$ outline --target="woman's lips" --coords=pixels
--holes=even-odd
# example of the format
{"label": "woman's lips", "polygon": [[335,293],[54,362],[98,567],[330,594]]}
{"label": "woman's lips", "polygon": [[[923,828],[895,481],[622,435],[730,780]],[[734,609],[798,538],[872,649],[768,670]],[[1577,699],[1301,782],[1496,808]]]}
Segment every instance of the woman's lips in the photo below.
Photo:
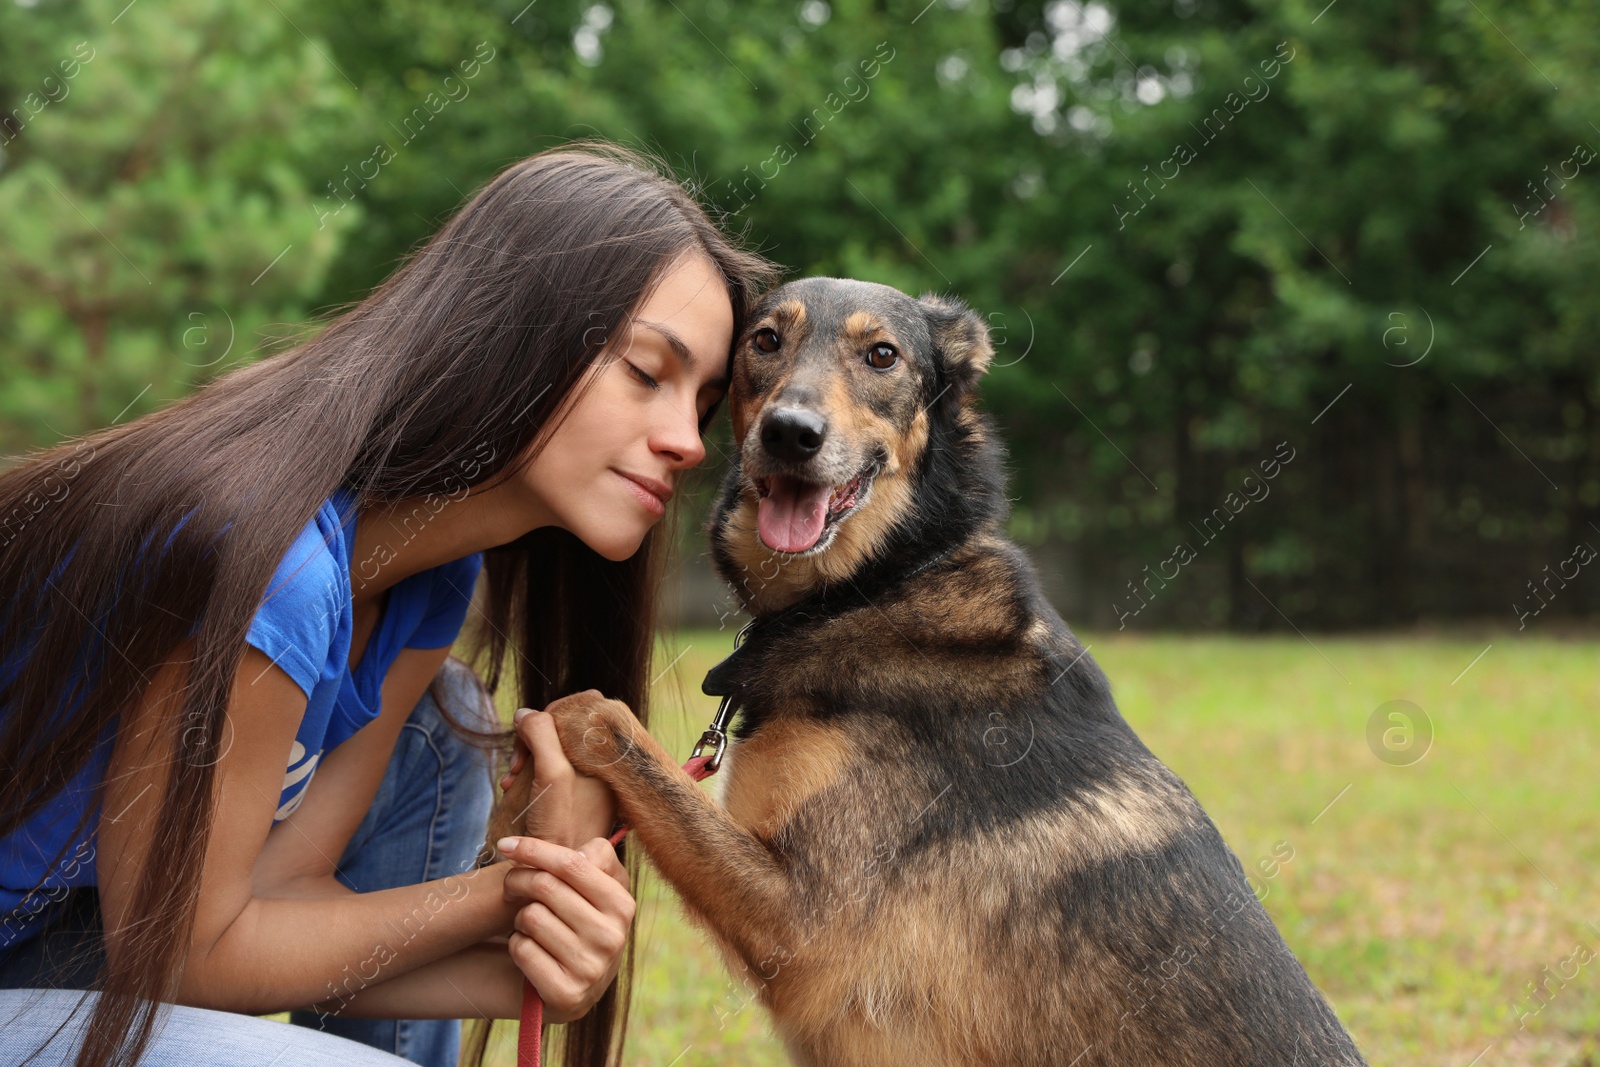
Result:
{"label": "woman's lips", "polygon": [[644,507],[657,517],[664,516],[666,503],[672,494],[671,487],[653,479],[620,471],[616,471],[633,492]]}

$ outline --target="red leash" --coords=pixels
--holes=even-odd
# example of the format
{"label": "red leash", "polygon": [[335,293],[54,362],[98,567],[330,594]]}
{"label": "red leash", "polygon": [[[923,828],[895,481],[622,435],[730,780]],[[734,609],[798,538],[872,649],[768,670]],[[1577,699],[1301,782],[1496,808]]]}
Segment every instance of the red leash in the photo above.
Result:
{"label": "red leash", "polygon": [[[523,994],[517,1052],[517,1067],[540,1067],[541,1059],[542,1001],[531,983],[525,980]],[[719,708],[717,719],[695,747],[694,753],[683,768],[694,780],[699,781],[716,772],[726,745],[724,714],[725,708]],[[618,845],[630,830],[624,825],[608,839],[613,846]],[[702,748],[709,744],[714,746],[711,753],[702,755]]]}
{"label": "red leash", "polygon": [[[722,693],[722,699],[710,725],[695,745],[683,768],[697,783],[718,770],[727,746],[727,728],[734,712],[732,692],[703,686],[707,694]],[[530,982],[525,979],[519,1030],[517,1067],[541,1067],[542,1001]],[[757,621],[753,618],[739,630],[734,642],[734,652],[738,650]],[[608,839],[613,846],[620,844],[630,828],[624,825]],[[718,667],[724,666],[733,658],[731,654]]]}

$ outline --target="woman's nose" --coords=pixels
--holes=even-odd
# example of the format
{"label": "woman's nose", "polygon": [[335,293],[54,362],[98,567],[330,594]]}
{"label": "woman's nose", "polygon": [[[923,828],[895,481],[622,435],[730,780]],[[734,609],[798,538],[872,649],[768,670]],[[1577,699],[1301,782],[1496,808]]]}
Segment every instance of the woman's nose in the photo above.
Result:
{"label": "woman's nose", "polygon": [[658,451],[670,457],[677,466],[692,467],[704,460],[706,449],[699,431],[698,420],[692,407],[687,413],[675,413],[659,433],[656,446]]}

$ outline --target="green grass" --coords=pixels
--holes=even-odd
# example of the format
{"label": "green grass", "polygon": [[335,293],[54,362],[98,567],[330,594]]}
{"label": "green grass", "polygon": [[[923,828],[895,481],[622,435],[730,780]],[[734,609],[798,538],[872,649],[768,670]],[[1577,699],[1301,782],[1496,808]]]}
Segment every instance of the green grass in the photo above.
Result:
{"label": "green grass", "polygon": [[[1499,636],[1478,660],[1490,638],[1313,638],[1157,637],[1082,633],[1110,679],[1121,711],[1152,750],[1189,783],[1248,871],[1290,855],[1262,885],[1266,909],[1373,1064],[1464,1065],[1574,1067],[1600,1066],[1600,897],[1590,879],[1600,866],[1600,679],[1596,643]],[[669,888],[648,873],[635,887],[637,975],[626,1062],[643,1065],[768,1067],[787,1063],[760,1007],[729,977],[705,934],[686,922]],[[652,731],[684,759],[716,706],[698,690],[705,671],[731,647],[733,629],[667,635],[657,663],[675,662],[656,683]],[[1407,766],[1380,761],[1366,740],[1369,717],[1392,699],[1420,706],[1434,733],[1427,755]],[[1581,942],[1595,955],[1564,983],[1550,978]],[[488,1063],[514,1065],[513,1027],[504,1023]],[[1540,1000],[1529,993],[1535,982],[1547,983]]]}
{"label": "green grass", "polygon": [[[1111,679],[1119,707],[1152,750],[1188,782],[1247,869],[1292,849],[1293,857],[1265,880],[1265,907],[1373,1064],[1435,1064],[1462,1067],[1489,1047],[1479,1065],[1600,1065],[1600,957],[1588,962],[1564,986],[1549,980],[1546,1004],[1519,1030],[1518,1015],[1540,1007],[1526,986],[1558,968],[1580,941],[1600,956],[1600,898],[1590,880],[1600,865],[1600,683],[1595,644],[1502,636],[1473,664],[1490,639],[1330,638],[1144,637],[1080,634]],[[685,921],[668,888],[651,876],[638,886],[637,977],[627,1062],[684,1067],[702,1064],[778,1065],[786,1062],[761,1010],[728,976],[705,935]],[[731,630],[680,633],[665,638],[660,664],[683,654],[657,685],[653,731],[684,758],[716,706],[698,682],[731,645]],[[1384,763],[1367,746],[1367,720],[1380,705],[1399,698],[1420,706],[1435,734],[1426,756],[1408,767]],[[507,1043],[495,1063],[513,1063]]]}

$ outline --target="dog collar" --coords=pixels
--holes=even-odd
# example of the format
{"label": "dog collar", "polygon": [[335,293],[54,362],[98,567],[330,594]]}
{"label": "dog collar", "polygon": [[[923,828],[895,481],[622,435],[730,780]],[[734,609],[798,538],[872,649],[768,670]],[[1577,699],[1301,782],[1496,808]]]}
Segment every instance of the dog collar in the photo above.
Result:
{"label": "dog collar", "polygon": [[[822,597],[815,596],[806,598],[771,616],[753,617],[741,628],[735,638],[734,647],[726,657],[709,670],[702,684],[702,693],[722,697],[718,708],[709,726],[692,750],[691,758],[699,757],[710,749],[710,757],[706,765],[707,773],[713,773],[719,766],[727,745],[728,726],[736,709],[735,698],[740,687],[733,680],[747,638],[754,630],[803,611]],[[903,574],[891,579],[896,584],[908,581],[949,558],[965,541],[957,541]],[[869,599],[852,584],[852,590],[866,603]]]}
{"label": "dog collar", "polygon": [[708,695],[718,695],[722,699],[709,726],[691,752],[691,760],[702,755],[709,747],[710,755],[705,765],[708,774],[718,770],[727,745],[727,728],[734,712],[734,698],[735,687],[728,683],[727,675],[747,636],[762,620],[752,617],[740,630],[736,636],[733,651],[710,670],[702,684],[702,691]]}

